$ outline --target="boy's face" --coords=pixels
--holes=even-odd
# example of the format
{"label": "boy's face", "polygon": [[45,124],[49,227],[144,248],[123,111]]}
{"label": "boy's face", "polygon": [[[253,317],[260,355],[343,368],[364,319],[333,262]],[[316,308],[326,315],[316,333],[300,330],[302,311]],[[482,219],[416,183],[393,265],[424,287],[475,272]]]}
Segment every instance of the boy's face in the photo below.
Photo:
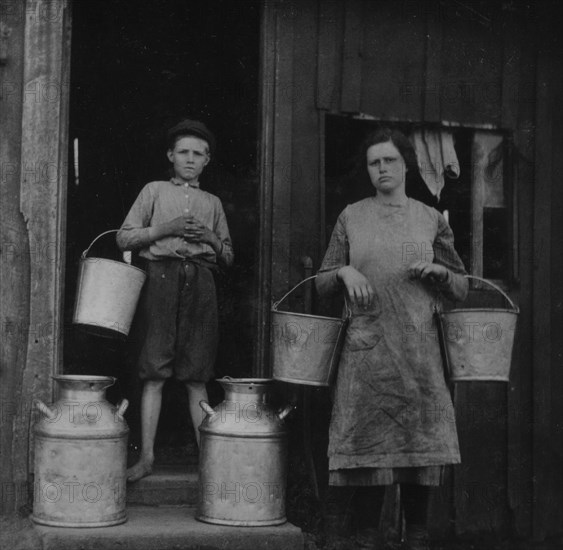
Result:
{"label": "boy's face", "polygon": [[167,155],[169,160],[173,165],[175,176],[185,182],[196,182],[205,167],[209,162],[210,158],[208,145],[206,141],[194,136],[186,136],[177,139],[173,149],[167,151]]}

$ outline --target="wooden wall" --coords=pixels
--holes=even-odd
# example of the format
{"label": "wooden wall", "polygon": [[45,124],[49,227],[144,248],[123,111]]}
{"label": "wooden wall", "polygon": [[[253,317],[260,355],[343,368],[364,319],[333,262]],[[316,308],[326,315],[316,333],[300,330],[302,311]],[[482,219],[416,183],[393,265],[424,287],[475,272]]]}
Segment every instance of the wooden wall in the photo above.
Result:
{"label": "wooden wall", "polygon": [[526,208],[533,204],[533,254],[530,260],[532,267],[532,343],[533,363],[532,380],[533,492],[533,529],[535,537],[540,539],[561,529],[563,474],[563,408],[561,404],[561,392],[563,388],[563,331],[563,189],[561,185],[563,140],[561,101],[563,94],[561,18],[555,2],[538,2],[537,16],[538,22],[536,74],[534,194],[532,203],[527,203]]}
{"label": "wooden wall", "polygon": [[2,100],[0,104],[0,165],[2,170],[0,212],[0,300],[2,333],[0,350],[0,431],[1,513],[11,512],[28,503],[29,482],[32,469],[33,447],[30,435],[32,402],[36,397],[49,402],[52,398],[52,374],[60,371],[62,292],[63,285],[67,147],[67,123],[70,32],[70,21],[66,0],[49,1],[33,0],[18,2],[1,0],[2,29],[7,36],[3,51],[5,55],[0,71],[2,75]]}
{"label": "wooden wall", "polygon": [[[432,502],[431,524],[434,535],[490,533],[540,539],[562,533],[556,514],[563,504],[561,416],[563,409],[556,399],[563,391],[561,370],[562,348],[557,333],[562,327],[561,282],[562,256],[560,247],[563,188],[557,178],[562,158],[555,153],[563,137],[557,100],[561,101],[561,42],[557,31],[556,2],[457,2],[397,0],[283,0],[266,2],[263,23],[263,68],[262,171],[262,309],[259,321],[259,336],[267,343],[269,298],[277,299],[303,277],[302,257],[311,257],[317,270],[324,252],[324,114],[364,115],[385,120],[448,122],[464,126],[507,130],[513,141],[511,173],[515,196],[514,228],[515,243],[514,278],[509,291],[522,309],[510,384],[471,383],[457,386],[455,398],[463,463],[451,471],[449,480]],[[261,347],[256,355],[257,373],[268,374],[267,346]],[[471,297],[473,303],[491,303],[489,294],[477,291]]]}

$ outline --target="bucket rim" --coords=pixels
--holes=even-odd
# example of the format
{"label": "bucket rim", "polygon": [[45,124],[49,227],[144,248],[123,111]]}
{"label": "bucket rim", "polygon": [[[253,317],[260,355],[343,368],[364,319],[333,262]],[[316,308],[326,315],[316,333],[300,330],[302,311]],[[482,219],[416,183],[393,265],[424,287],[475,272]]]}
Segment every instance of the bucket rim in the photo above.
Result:
{"label": "bucket rim", "polygon": [[117,339],[122,340],[126,340],[129,333],[130,327],[121,329],[111,328],[107,326],[100,325],[99,323],[90,322],[80,319],[77,320],[73,318],[72,324],[80,330],[88,335],[104,339],[105,340],[113,340]]}
{"label": "bucket rim", "polygon": [[515,310],[506,308],[457,308],[452,310],[444,311],[440,311],[439,314],[441,316],[447,315],[453,313],[458,313],[479,312],[484,313],[488,312],[495,313],[509,313],[517,315],[519,314],[519,310]]}
{"label": "bucket rim", "polygon": [[459,376],[461,375],[452,375],[450,379],[454,383],[477,382],[492,382],[505,383],[509,382],[509,374],[505,375],[476,375],[470,374],[472,375]]}
{"label": "bucket rim", "polygon": [[88,381],[97,382],[108,382],[110,381],[114,383],[116,382],[117,378],[112,376],[90,375],[83,375],[61,374],[53,375],[50,377],[54,380],[69,381],[75,381],[90,382]]}
{"label": "bucket rim", "polygon": [[146,272],[142,269],[127,263],[115,260],[105,258],[93,257],[80,257],[80,263],[89,261],[102,262],[107,262],[116,264],[120,266],[136,270],[143,274],[146,278]]}
{"label": "bucket rim", "polygon": [[215,379],[217,382],[238,383],[246,385],[254,383],[256,384],[260,384],[273,383],[275,380],[272,378],[235,378],[224,376],[225,377]]}
{"label": "bucket rim", "polygon": [[318,319],[334,321],[343,323],[347,320],[344,318],[332,317],[316,315],[300,313],[298,312],[292,312],[282,311],[272,308],[271,311],[272,313],[289,315],[301,317]]}
{"label": "bucket rim", "polygon": [[315,380],[294,378],[279,376],[275,376],[275,380],[281,382],[296,385],[305,385],[319,387],[329,387],[331,384],[327,381],[319,381]]}

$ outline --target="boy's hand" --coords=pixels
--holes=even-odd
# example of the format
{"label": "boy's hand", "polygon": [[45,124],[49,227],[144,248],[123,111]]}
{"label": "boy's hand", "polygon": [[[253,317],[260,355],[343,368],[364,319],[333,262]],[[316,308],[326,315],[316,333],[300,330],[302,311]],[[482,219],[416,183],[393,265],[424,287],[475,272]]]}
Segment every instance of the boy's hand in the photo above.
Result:
{"label": "boy's hand", "polygon": [[182,215],[172,220],[149,228],[149,234],[151,242],[153,242],[166,237],[174,236],[183,237],[188,216],[186,215]]}
{"label": "boy's hand", "polygon": [[188,216],[186,219],[183,234],[184,239],[188,242],[192,242],[197,243],[202,242],[213,246],[218,239],[215,233],[193,216]]}
{"label": "boy's hand", "polygon": [[216,234],[202,223],[196,218],[188,214],[185,214],[170,221],[150,228],[151,240],[153,242],[161,238],[169,236],[176,236],[183,237],[187,242],[196,243],[205,243],[210,245],[218,255],[222,248],[222,244]]}
{"label": "boy's hand", "polygon": [[167,223],[168,226],[167,231],[167,236],[177,236],[181,237],[184,236],[185,228],[189,217],[186,215],[181,215]]}

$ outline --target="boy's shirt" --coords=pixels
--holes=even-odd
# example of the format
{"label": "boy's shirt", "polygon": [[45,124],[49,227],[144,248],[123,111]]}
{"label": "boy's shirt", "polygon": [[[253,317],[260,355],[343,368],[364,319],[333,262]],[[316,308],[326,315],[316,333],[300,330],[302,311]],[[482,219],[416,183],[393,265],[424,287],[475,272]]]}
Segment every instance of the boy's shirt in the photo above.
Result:
{"label": "boy's shirt", "polygon": [[[214,195],[200,189],[198,184],[190,185],[174,178],[168,181],[156,181],[148,183],[141,191],[117,235],[117,243],[121,250],[139,250],[139,256],[149,260],[158,260],[166,258],[187,258],[200,259],[214,264],[219,263],[228,266],[233,263],[234,255],[226,218],[220,199]],[[170,221],[185,214],[186,207],[188,212],[216,234],[222,244],[222,249],[218,258],[212,247],[204,243],[191,243],[178,236],[169,236],[150,243],[149,227]]]}

